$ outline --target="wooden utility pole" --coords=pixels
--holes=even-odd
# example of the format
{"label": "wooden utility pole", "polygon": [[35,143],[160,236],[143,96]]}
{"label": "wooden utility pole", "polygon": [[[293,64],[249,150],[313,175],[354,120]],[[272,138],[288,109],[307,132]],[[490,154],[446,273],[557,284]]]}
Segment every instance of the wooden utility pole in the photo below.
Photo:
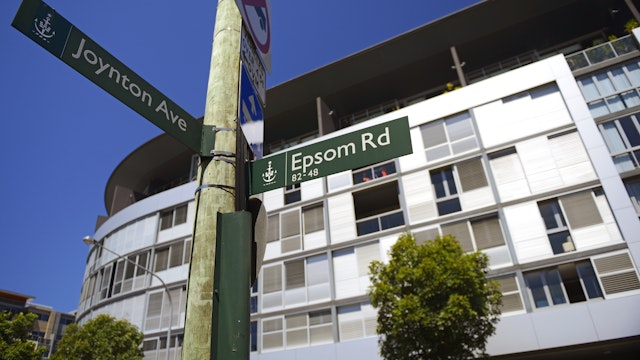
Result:
{"label": "wooden utility pole", "polygon": [[[213,38],[213,45],[204,119],[205,136],[215,136],[215,144],[212,156],[201,156],[198,172],[198,187],[195,198],[196,212],[193,235],[193,241],[188,282],[186,315],[182,359],[187,360],[199,360],[212,359],[212,315],[214,292],[215,259],[218,213],[235,212],[236,184],[235,154],[236,150],[236,136],[243,136],[236,133],[239,80],[240,46],[242,19],[241,15],[234,0],[218,0]],[[211,134],[206,134],[207,129],[211,129]]]}

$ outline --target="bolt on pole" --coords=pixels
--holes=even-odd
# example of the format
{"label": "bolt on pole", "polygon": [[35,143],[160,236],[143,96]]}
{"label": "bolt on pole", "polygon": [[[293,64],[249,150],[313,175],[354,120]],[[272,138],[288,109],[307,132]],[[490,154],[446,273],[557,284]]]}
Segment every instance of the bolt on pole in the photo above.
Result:
{"label": "bolt on pole", "polygon": [[[215,141],[213,153],[209,156],[201,156],[198,172],[198,188],[195,199],[196,214],[194,223],[193,240],[188,282],[184,341],[181,359],[188,360],[212,359],[212,318],[213,308],[216,241],[217,217],[218,213],[229,213],[235,211],[236,195],[236,171],[235,166],[236,136],[243,136],[236,133],[241,30],[242,22],[241,15],[234,0],[219,0],[217,7],[204,120],[205,129],[212,125],[215,132]],[[214,136],[214,134],[204,134],[204,136]]]}

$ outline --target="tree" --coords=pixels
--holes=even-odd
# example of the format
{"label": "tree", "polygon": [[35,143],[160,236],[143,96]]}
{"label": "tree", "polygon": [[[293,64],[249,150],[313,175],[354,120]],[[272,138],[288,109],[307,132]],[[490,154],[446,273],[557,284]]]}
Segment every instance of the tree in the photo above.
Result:
{"label": "tree", "polygon": [[140,346],[144,336],[137,327],[125,320],[117,320],[109,315],[101,314],[81,326],[74,324],[69,325],[59,344],[57,351],[52,356],[51,360],[77,360],[81,359],[102,360],[129,360],[144,359]]}
{"label": "tree", "polygon": [[498,282],[486,279],[488,256],[480,252],[465,253],[453,236],[438,237],[421,245],[417,244],[414,235],[406,233],[401,235],[390,251],[390,259],[388,265],[378,261],[370,263],[370,277],[372,284],[369,289],[372,305],[378,309],[377,331],[380,336],[379,343],[381,355],[386,359],[400,360],[407,359],[464,359],[476,357],[486,357],[486,341],[493,333],[500,314],[501,297]]}
{"label": "tree", "polygon": [[36,348],[36,344],[29,340],[29,331],[33,329],[34,323],[38,315],[31,313],[23,313],[13,314],[3,310],[0,314],[0,359],[7,360],[35,360],[40,359],[41,355],[47,350],[43,347]]}

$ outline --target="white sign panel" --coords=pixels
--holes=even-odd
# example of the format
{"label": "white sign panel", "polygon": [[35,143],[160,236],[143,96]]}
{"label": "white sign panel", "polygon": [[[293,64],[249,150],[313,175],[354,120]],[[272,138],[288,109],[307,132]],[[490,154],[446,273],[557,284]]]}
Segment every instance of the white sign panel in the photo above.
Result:
{"label": "white sign panel", "polygon": [[265,67],[270,74],[271,70],[271,18],[270,0],[235,0],[242,15],[243,21],[254,41],[259,54]]}
{"label": "white sign panel", "polygon": [[261,159],[263,154],[264,124],[264,119],[263,110],[258,97],[257,93],[250,80],[243,63],[241,66],[240,93],[239,110],[239,118],[242,130],[244,135],[252,149],[256,159]]}
{"label": "white sign panel", "polygon": [[241,42],[241,55],[243,63],[245,66],[252,83],[256,90],[260,98],[262,105],[266,107],[266,75],[265,70],[256,52],[253,42],[245,29],[243,27]]}

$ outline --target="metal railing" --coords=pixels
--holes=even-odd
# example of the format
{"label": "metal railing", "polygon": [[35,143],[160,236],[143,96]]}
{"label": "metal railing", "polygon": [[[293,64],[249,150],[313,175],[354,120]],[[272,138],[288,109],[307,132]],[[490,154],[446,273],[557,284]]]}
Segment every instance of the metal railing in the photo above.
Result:
{"label": "metal railing", "polygon": [[633,51],[638,50],[638,46],[631,35],[627,35],[627,36],[604,43],[566,56],[566,59],[572,71],[588,67],[629,53]]}

